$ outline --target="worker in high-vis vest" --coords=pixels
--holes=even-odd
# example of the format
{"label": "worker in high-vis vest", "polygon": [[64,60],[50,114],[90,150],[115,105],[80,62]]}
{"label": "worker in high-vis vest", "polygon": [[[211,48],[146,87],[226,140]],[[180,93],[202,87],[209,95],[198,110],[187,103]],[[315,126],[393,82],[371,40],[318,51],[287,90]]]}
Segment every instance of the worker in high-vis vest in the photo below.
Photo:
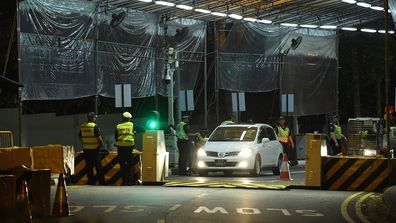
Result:
{"label": "worker in high-vis vest", "polygon": [[233,116],[230,114],[229,113],[226,117],[226,119],[220,124],[223,125],[234,124],[235,122],[233,120]]}
{"label": "worker in high-vis vest", "polygon": [[288,159],[291,166],[294,166],[298,164],[295,148],[295,147],[291,133],[290,129],[289,128],[286,124],[286,122],[284,118],[280,116],[278,123],[278,124],[275,129],[276,133],[277,133],[278,139],[281,144],[283,148],[283,153],[287,154]]}
{"label": "worker in high-vis vest", "polygon": [[96,115],[93,111],[87,114],[88,122],[81,125],[79,133],[79,137],[82,144],[84,157],[86,165],[85,167],[88,178],[88,184],[93,185],[97,184],[94,175],[93,168],[95,167],[100,185],[105,185],[104,175],[102,169],[100,152],[99,151],[103,144],[103,140],[101,136],[100,130],[96,122]]}
{"label": "worker in high-vis vest", "polygon": [[342,134],[342,129],[339,122],[340,121],[340,117],[338,114],[334,114],[332,117],[332,121],[330,124],[328,129],[330,141],[331,153],[330,155],[337,155],[341,153],[346,153],[345,149],[343,148],[344,144],[343,142],[346,141],[346,137]]}
{"label": "worker in high-vis vest", "polygon": [[115,133],[115,146],[117,146],[118,155],[118,159],[120,167],[121,177],[123,181],[123,185],[133,185],[134,173],[133,169],[134,163],[133,154],[132,154],[135,144],[135,132],[145,131],[140,127],[135,125],[131,122],[132,116],[130,112],[124,112],[122,115],[123,121],[116,126]]}
{"label": "worker in high-vis vest", "polygon": [[189,132],[189,116],[183,116],[181,121],[177,124],[176,129],[177,145],[179,153],[179,158],[178,162],[179,174],[181,176],[186,176],[190,174],[190,173],[188,173],[187,168],[187,164],[188,160],[190,164],[190,170],[189,172],[192,171],[193,167],[192,166],[193,160],[191,160],[191,154],[193,151],[194,147],[192,139],[192,137],[196,135]]}

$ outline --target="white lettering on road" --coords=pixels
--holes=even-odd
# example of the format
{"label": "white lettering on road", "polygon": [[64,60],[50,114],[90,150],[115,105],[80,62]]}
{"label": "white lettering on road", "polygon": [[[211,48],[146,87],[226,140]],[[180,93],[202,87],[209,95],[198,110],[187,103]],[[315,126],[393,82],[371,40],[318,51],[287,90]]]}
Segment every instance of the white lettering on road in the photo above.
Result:
{"label": "white lettering on road", "polygon": [[69,206],[70,212],[77,213],[75,212],[80,212],[83,208],[84,210],[84,206]]}
{"label": "white lettering on road", "polygon": [[180,207],[181,206],[183,206],[181,204],[177,204],[168,209],[170,211],[174,211]]}
{"label": "white lettering on road", "polygon": [[237,213],[241,214],[250,215],[261,214],[261,211],[259,209],[253,208],[237,208],[236,211],[237,209]]}
{"label": "white lettering on road", "polygon": [[228,214],[228,212],[222,207],[215,207],[215,208],[211,210],[208,208],[204,206],[200,206],[199,208],[194,211],[194,213],[202,213],[200,212],[205,211],[207,213],[213,214],[219,212],[223,214]]}
{"label": "white lettering on road", "polygon": [[289,216],[291,215],[289,211],[286,209],[279,209],[271,208],[267,208],[268,211],[280,211],[284,214],[282,215]]}
{"label": "white lettering on road", "polygon": [[144,211],[144,207],[143,206],[129,205],[130,206],[125,206],[123,211],[122,209],[123,212],[133,213],[142,212]]}
{"label": "white lettering on road", "polygon": [[204,193],[197,196],[200,198],[203,197],[207,195],[207,193]]}
{"label": "white lettering on road", "polygon": [[308,217],[320,217],[324,216],[323,214],[319,213],[315,210],[296,210],[296,213],[301,214],[301,216]]}
{"label": "white lettering on road", "polygon": [[105,208],[104,211],[104,213],[110,213],[118,206],[116,205],[94,205],[93,208]]}

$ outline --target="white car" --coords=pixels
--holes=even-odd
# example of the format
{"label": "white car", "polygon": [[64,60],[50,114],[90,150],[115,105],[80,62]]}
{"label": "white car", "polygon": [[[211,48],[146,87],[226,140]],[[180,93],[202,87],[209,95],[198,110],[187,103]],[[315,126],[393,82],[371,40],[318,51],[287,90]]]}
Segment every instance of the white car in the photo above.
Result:
{"label": "white car", "polygon": [[279,175],[280,167],[283,155],[283,150],[282,146],[278,140],[274,130],[270,125],[262,124],[229,124],[227,125],[221,125],[216,128],[210,136],[204,147],[198,150],[197,159],[197,168],[200,176],[207,176],[208,172],[223,171],[225,175],[231,175],[235,171],[249,171],[252,176],[258,176],[263,169],[271,169],[275,175]]}

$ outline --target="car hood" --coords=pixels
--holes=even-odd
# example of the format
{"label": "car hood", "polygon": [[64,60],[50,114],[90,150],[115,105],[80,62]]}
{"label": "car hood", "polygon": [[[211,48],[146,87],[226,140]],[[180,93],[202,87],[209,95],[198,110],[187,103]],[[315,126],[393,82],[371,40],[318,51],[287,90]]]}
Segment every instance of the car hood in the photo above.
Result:
{"label": "car hood", "polygon": [[227,142],[212,142],[210,141],[205,144],[204,149],[207,151],[224,152],[228,152],[239,151],[243,149],[244,148],[251,148],[254,144],[254,142],[237,142],[233,141]]}

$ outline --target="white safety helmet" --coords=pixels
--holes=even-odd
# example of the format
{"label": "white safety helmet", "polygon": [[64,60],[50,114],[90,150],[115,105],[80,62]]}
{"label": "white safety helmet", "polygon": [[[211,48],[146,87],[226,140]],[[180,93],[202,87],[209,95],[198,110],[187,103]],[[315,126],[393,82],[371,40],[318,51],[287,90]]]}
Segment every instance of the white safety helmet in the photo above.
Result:
{"label": "white safety helmet", "polygon": [[124,119],[125,118],[131,119],[132,117],[131,113],[128,112],[124,112],[123,115]]}

